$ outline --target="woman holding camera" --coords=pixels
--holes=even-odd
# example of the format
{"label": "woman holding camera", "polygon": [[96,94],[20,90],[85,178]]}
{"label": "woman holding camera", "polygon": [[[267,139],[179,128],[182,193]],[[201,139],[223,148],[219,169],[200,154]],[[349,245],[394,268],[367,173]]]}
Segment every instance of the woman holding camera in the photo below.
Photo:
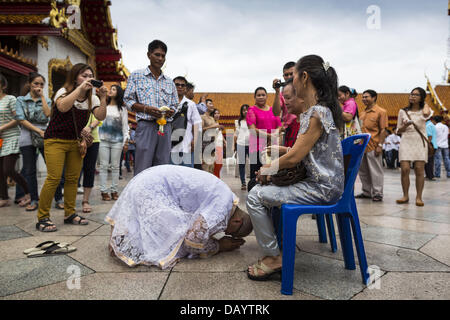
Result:
{"label": "woman holding camera", "polygon": [[94,73],[92,68],[86,64],[80,63],[73,66],[67,76],[65,84],[56,94],[54,98],[54,104],[51,111],[51,119],[44,136],[44,149],[48,174],[41,192],[39,203],[37,230],[44,232],[53,232],[57,230],[55,225],[50,219],[50,210],[52,198],[59,183],[64,165],[65,167],[64,202],[65,217],[64,224],[88,225],[87,219],[76,215],[75,210],[78,180],[89,140],[93,141],[91,136],[86,136],[83,128],[87,125],[91,111],[97,119],[101,121],[106,117],[106,104],[107,88],[103,85],[99,89],[100,100],[93,92],[93,85]]}
{"label": "woman holding camera", "polygon": [[429,106],[425,103],[426,93],[423,88],[417,87],[411,91],[409,99],[409,106],[400,110],[398,115],[397,128],[397,134],[401,136],[399,152],[399,158],[401,170],[401,178],[403,193],[403,197],[395,202],[399,204],[404,204],[409,202],[409,190],[410,182],[409,178],[411,163],[414,163],[414,169],[416,177],[416,206],[424,206],[422,195],[425,177],[424,168],[428,160],[428,140],[426,130],[426,121],[431,117],[433,113]]}

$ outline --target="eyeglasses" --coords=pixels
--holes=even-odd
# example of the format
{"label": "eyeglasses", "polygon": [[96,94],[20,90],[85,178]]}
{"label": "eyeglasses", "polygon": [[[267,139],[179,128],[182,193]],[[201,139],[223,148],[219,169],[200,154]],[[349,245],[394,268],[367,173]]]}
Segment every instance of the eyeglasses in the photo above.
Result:
{"label": "eyeglasses", "polygon": [[175,82],[176,87],[186,87],[186,84],[176,83]]}
{"label": "eyeglasses", "polygon": [[419,98],[420,94],[412,93],[411,93],[410,96],[418,96]]}

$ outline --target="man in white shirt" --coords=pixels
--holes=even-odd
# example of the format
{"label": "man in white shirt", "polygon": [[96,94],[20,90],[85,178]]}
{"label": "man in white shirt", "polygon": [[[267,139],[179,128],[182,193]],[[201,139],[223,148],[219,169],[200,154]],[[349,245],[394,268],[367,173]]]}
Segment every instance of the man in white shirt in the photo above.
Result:
{"label": "man in white shirt", "polygon": [[441,169],[441,159],[443,158],[445,169],[447,174],[447,178],[450,178],[450,168],[449,149],[449,145],[448,140],[449,130],[448,126],[442,123],[444,117],[438,116],[435,117],[436,124],[435,129],[436,127],[436,140],[438,148],[435,153],[435,177],[440,179]]}
{"label": "man in white shirt", "polygon": [[385,150],[386,154],[387,166],[390,169],[395,169],[397,162],[397,168],[398,166],[398,153],[400,142],[400,137],[394,133],[391,133],[385,140]]}
{"label": "man in white shirt", "polygon": [[[201,134],[202,120],[198,112],[196,104],[185,96],[186,91],[187,81],[184,77],[179,76],[174,79],[174,82],[177,90],[179,102],[177,112],[174,117],[172,132],[171,164],[181,165],[194,168],[194,146],[197,142]],[[176,128],[180,122],[186,124],[181,128]],[[180,140],[182,142],[175,143]]]}

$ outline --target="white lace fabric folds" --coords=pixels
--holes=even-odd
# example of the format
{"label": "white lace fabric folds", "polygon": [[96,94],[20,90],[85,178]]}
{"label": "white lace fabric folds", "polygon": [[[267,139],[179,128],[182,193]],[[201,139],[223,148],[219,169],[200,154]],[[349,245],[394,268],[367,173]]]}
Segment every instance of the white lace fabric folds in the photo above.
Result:
{"label": "white lace fabric folds", "polygon": [[226,229],[233,203],[237,198],[226,184],[213,175],[203,171],[179,166],[165,165],[150,168],[142,172],[130,181],[108,214],[105,220],[114,227],[110,242],[117,257],[131,267],[139,265],[154,265],[164,269],[174,266],[179,258],[185,258],[207,257],[218,252],[218,243],[211,236]]}

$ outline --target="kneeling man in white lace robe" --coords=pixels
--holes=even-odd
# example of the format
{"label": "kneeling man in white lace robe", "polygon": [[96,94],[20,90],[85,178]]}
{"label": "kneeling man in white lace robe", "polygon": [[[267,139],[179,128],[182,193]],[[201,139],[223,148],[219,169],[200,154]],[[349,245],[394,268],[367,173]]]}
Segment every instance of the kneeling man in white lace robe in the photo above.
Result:
{"label": "kneeling man in white lace robe", "polygon": [[129,266],[144,265],[154,265],[163,269],[173,267],[180,258],[206,258],[223,251],[230,251],[238,248],[246,242],[242,238],[251,233],[252,225],[249,215],[237,207],[238,199],[225,183],[210,173],[186,167],[171,165],[160,165],[146,170],[134,177],[128,184],[108,214],[105,220],[112,225],[112,230],[109,247],[111,254],[116,256]]}

